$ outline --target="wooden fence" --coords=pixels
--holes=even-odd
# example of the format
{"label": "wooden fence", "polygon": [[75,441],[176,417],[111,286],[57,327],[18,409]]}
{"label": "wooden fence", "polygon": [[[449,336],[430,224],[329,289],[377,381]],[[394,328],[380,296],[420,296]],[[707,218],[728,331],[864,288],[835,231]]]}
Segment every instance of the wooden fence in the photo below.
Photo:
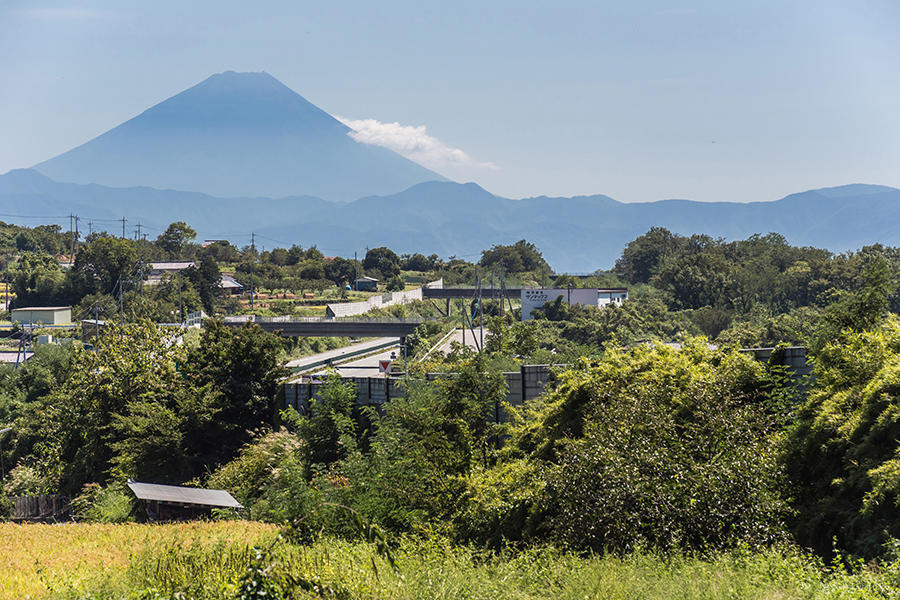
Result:
{"label": "wooden fence", "polygon": [[71,516],[71,501],[68,497],[56,495],[41,495],[37,496],[29,496],[13,497],[14,505],[12,519],[16,521],[52,521],[69,520]]}

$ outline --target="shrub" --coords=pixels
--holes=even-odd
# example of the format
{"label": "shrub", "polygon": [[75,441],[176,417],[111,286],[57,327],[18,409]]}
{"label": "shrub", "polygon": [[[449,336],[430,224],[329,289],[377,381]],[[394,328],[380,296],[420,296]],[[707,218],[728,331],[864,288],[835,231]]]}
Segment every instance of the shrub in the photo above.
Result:
{"label": "shrub", "polygon": [[135,505],[133,495],[121,484],[113,484],[103,488],[97,484],[87,484],[80,495],[73,499],[72,504],[73,514],[79,519],[90,522],[105,523],[121,523],[134,520]]}
{"label": "shrub", "polygon": [[822,553],[829,553],[835,541],[839,548],[867,556],[879,554],[888,537],[900,537],[900,385],[900,318],[892,316],[883,324],[869,331],[857,332],[846,330],[836,339],[824,345],[816,357],[815,380],[807,401],[798,412],[797,424],[791,432],[784,458],[800,512],[795,526],[798,540]]}
{"label": "shrub", "polygon": [[277,522],[287,521],[305,513],[311,502],[307,500],[310,494],[306,481],[304,460],[305,444],[296,436],[283,430],[265,434],[242,448],[237,458],[219,468],[207,481],[208,487],[227,490],[250,511],[254,518]]}
{"label": "shrub", "polygon": [[681,351],[660,345],[609,351],[602,362],[563,372],[561,387],[549,398],[541,431],[522,427],[519,438],[535,447],[535,457],[551,461],[539,509],[543,515],[537,525],[562,544],[577,549],[629,551],[637,547],[701,550],[729,547],[742,542],[761,545],[779,538],[786,505],[780,495],[782,476],[768,435],[770,419],[764,409],[763,384],[769,385],[762,366],[740,353],[708,350],[702,337],[687,341]]}
{"label": "shrub", "polygon": [[541,496],[544,486],[540,471],[535,463],[521,459],[498,464],[495,468],[474,471],[467,479],[464,500],[459,510],[453,517],[454,534],[458,541],[475,543],[497,549],[510,542],[517,542],[529,538],[532,514]]}

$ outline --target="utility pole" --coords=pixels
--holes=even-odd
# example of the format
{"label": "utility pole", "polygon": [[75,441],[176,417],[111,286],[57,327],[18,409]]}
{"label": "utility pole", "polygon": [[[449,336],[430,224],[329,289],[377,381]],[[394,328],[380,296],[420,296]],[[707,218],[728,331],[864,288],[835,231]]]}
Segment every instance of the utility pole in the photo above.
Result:
{"label": "utility pole", "polygon": [[478,312],[480,328],[479,331],[479,353],[483,350],[484,345],[483,344],[483,308],[482,285],[480,277],[479,282],[478,289],[479,293]]}
{"label": "utility pole", "polygon": [[140,241],[141,239],[141,233],[142,225],[139,221],[136,226],[136,234],[135,241]]}
{"label": "utility pole", "polygon": [[501,269],[501,273],[499,275],[499,285],[500,307],[500,311],[501,317],[505,315],[505,305],[506,295],[504,285],[504,273]]}
{"label": "utility pole", "polygon": [[359,267],[357,253],[356,249],[354,252],[354,271],[355,269],[354,285],[353,287],[354,291],[358,291]]}
{"label": "utility pole", "polygon": [[119,299],[120,321],[120,325],[124,325],[124,293],[123,278],[121,274],[120,274],[118,282]]}
{"label": "utility pole", "polygon": [[90,220],[88,221],[89,231],[89,238],[92,234],[92,221]]}
{"label": "utility pole", "polygon": [[183,284],[181,271],[178,272],[179,290],[179,307],[180,323],[183,325],[185,322],[183,310],[182,290]]}
{"label": "utility pole", "polygon": [[465,320],[466,312],[465,303],[466,302],[462,301],[461,306],[462,328],[462,345],[465,346],[466,318]]}
{"label": "utility pole", "polygon": [[254,308],[254,297],[255,293],[254,286],[254,275],[255,253],[255,232],[251,232],[251,259],[250,282],[250,306],[251,312]]}
{"label": "utility pole", "polygon": [[71,237],[70,244],[70,265],[74,259],[75,232],[74,230],[73,223],[74,216],[71,212],[69,216],[70,222],[70,239]]}
{"label": "utility pole", "polygon": [[[75,222],[75,233],[74,237],[75,243],[75,248],[77,251],[77,246],[79,238],[80,238],[79,233],[79,218],[76,214],[74,218]],[[74,251],[73,254],[74,256]]]}
{"label": "utility pole", "polygon": [[126,219],[124,216],[121,220],[122,222],[122,239],[126,239]]}

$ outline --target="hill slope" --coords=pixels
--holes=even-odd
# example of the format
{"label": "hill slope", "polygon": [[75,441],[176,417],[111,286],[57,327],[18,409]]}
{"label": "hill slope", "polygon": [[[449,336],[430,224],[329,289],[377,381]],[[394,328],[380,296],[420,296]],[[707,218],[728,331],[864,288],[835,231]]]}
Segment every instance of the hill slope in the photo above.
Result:
{"label": "hill slope", "polygon": [[[140,221],[154,237],[170,222],[183,219],[197,229],[200,238],[227,238],[242,246],[248,243],[251,230],[263,236],[264,245],[299,243],[304,246],[317,245],[328,254],[350,255],[367,247],[386,245],[399,252],[418,252],[465,256],[473,260],[480,251],[497,243],[509,243],[524,238],[537,244],[553,267],[560,271],[581,272],[612,266],[625,244],[655,225],[683,234],[703,233],[737,240],[756,233],[780,232],[793,244],[823,247],[838,252],[873,244],[900,245],[900,190],[887,187],[851,185],[799,193],[773,202],[737,203],[700,203],[681,199],[646,203],[621,203],[603,195],[569,198],[538,197],[515,200],[495,196],[474,183],[427,182],[388,196],[370,196],[342,205],[307,196],[277,198],[218,198],[204,194],[146,188],[116,188],[55,182],[32,170],[16,170],[0,176],[0,212],[4,220],[33,225],[43,221],[68,225],[67,214],[78,213],[83,219],[110,219],[93,225],[119,233],[121,226],[111,220],[128,217],[128,233]],[[43,220],[8,215],[45,215]]]}
{"label": "hill slope", "polygon": [[74,149],[37,165],[33,168],[57,181],[124,187],[139,186],[200,192],[222,197],[310,195],[337,201],[349,201],[364,195],[394,193],[422,181],[443,180],[441,176],[385,148],[362,144],[347,136],[350,129],[266,73],[237,73],[228,71],[214,76],[152,107],[141,114]]}

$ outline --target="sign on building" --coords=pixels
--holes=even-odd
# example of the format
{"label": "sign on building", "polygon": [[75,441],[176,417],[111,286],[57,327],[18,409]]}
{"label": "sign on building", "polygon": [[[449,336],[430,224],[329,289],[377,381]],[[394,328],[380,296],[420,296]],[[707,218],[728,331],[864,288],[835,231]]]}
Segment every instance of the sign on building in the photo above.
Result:
{"label": "sign on building", "polygon": [[521,289],[522,320],[532,320],[531,312],[548,302],[552,302],[561,296],[564,303],[571,305],[591,306],[598,307],[598,288],[574,288],[570,289]]}

